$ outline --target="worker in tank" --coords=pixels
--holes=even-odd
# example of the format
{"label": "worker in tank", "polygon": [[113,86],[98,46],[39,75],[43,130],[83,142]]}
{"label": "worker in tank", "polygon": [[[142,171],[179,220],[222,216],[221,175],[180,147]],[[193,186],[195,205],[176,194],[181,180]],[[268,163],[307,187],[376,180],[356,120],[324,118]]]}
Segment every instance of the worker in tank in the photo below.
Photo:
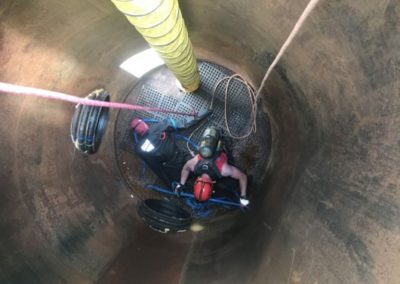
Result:
{"label": "worker in tank", "polygon": [[213,190],[214,183],[219,179],[226,177],[230,177],[239,181],[240,189],[240,201],[241,205],[246,206],[250,203],[246,196],[247,184],[247,176],[240,170],[234,166],[228,164],[228,160],[226,152],[222,148],[222,142],[220,132],[216,127],[210,126],[203,133],[199,147],[199,154],[186,162],[181,171],[180,183],[176,185],[175,190],[178,193],[185,185],[191,172],[197,177],[195,181],[193,190],[194,196],[197,201],[206,201],[211,197]]}
{"label": "worker in tank", "polygon": [[171,186],[172,183],[180,179],[180,174],[182,167],[189,158],[193,157],[187,152],[185,152],[178,148],[176,144],[174,132],[191,127],[210,115],[212,111],[208,110],[200,113],[194,118],[187,120],[178,120],[170,118],[167,118],[157,123],[150,125],[140,118],[135,118],[132,120],[130,125],[134,132],[136,142],[135,145],[135,151],[140,158],[144,160],[149,167],[153,170],[167,186]]}

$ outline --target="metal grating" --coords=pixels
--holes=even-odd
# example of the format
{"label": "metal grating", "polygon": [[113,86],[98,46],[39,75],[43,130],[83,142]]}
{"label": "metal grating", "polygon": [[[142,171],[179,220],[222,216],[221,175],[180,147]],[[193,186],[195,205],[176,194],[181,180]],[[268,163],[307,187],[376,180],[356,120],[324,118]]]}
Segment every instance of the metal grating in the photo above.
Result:
{"label": "metal grating", "polygon": [[[198,63],[201,80],[201,88],[192,94],[185,94],[181,93],[173,94],[163,93],[163,90],[156,89],[150,82],[146,82],[139,88],[134,88],[126,99],[136,98],[135,104],[151,107],[155,107],[182,112],[202,111],[207,109],[211,102],[213,89],[215,85],[220,79],[233,74],[233,72],[221,66],[207,62],[203,61]],[[250,100],[247,94],[247,87],[242,83],[238,81],[231,81],[228,91],[227,100],[227,110],[228,124],[233,134],[239,136],[248,132],[250,128],[251,118],[251,109]],[[218,85],[220,86],[216,89],[213,106],[213,114],[208,124],[204,124],[193,133],[193,129],[183,131],[184,135],[189,136],[191,133],[193,142],[198,143],[202,133],[209,123],[220,128],[225,132],[225,120],[224,116],[225,98],[224,94],[227,80]],[[120,113],[117,123],[117,128],[123,130],[123,135],[118,139],[120,149],[133,153],[133,134],[129,127],[129,123],[134,117],[151,118],[161,120],[167,116],[162,113],[152,113],[139,111]],[[170,116],[177,119],[184,119],[188,116],[170,114]],[[225,143],[228,145],[232,143],[232,138],[226,138]],[[173,77],[165,84],[170,84],[175,82]],[[186,147],[185,143],[178,143],[179,146]]]}

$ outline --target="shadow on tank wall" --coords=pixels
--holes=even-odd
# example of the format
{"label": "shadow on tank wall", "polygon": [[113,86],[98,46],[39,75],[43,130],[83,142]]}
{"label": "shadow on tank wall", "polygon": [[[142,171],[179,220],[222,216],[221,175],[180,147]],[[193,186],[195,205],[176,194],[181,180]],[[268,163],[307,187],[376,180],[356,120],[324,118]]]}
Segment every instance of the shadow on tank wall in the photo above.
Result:
{"label": "shadow on tank wall", "polygon": [[[400,109],[399,92],[400,40],[398,36],[400,9],[396,1],[357,1],[321,2],[299,34],[267,84],[262,104],[272,121],[274,142],[273,160],[265,177],[260,180],[255,195],[254,210],[238,219],[215,220],[208,231],[198,235],[182,279],[188,283],[204,282],[255,283],[397,283],[400,279],[398,266],[400,262],[399,245],[399,151],[400,141],[398,130]],[[67,127],[73,110],[68,106],[48,102],[6,97],[2,102],[0,130],[4,133],[0,150],[2,155],[0,178],[2,188],[1,209],[1,246],[3,278],[11,282],[20,283],[27,279],[38,282],[69,281],[95,281],[103,267],[116,256],[130,229],[135,230],[131,213],[121,209],[126,203],[124,194],[112,195],[108,188],[122,188],[115,172],[106,165],[113,165],[112,132],[108,132],[97,159],[78,158],[71,164],[70,142]],[[86,95],[96,85],[103,84],[118,96],[126,93],[132,79],[119,71],[117,61],[125,59],[129,51],[143,46],[143,41],[108,1],[3,1],[0,5],[0,80]],[[211,60],[243,73],[256,85],[293,26],[306,3],[277,1],[180,1],[182,9],[196,52]],[[107,234],[89,222],[81,216],[94,216],[113,225]],[[96,229],[94,245],[87,251],[88,237]],[[53,231],[65,232],[54,238]],[[34,111],[42,107],[46,112]],[[48,170],[52,163],[54,172]],[[91,3],[96,9],[90,10]]]}
{"label": "shadow on tank wall", "polygon": [[[239,254],[215,254],[213,260],[219,259],[217,266],[212,260],[206,264],[197,261],[186,279],[192,281],[198,275],[221,281],[233,267],[247,267],[248,262],[257,263],[256,256],[249,252],[257,250],[250,244],[258,244],[257,239],[266,218],[273,219],[279,226],[271,226],[273,239],[262,255],[258,273],[249,268],[234,272],[232,278],[256,283],[319,282],[374,282],[383,280],[395,283],[400,277],[393,269],[399,261],[399,253],[387,248],[395,244],[399,227],[395,221],[399,216],[398,181],[397,177],[399,140],[395,124],[399,121],[398,71],[399,55],[396,51],[399,45],[399,38],[395,36],[399,28],[396,20],[400,10],[395,1],[375,2],[365,6],[361,1],[320,3],[280,63],[276,72],[267,85],[264,100],[270,117],[275,124],[275,162],[271,167],[265,189],[269,191],[263,203],[265,209],[247,222],[248,230],[252,230],[249,239],[238,237],[236,241],[247,247]],[[206,2],[184,5],[184,13],[189,15],[188,26],[193,27],[192,40],[198,48],[204,46],[200,36],[207,34],[213,40],[206,45],[221,51],[236,64],[246,66],[249,74],[262,74],[252,62],[266,68],[304,7],[303,3],[287,5],[283,1],[246,3],[217,1],[211,4]],[[279,92],[278,80],[284,80],[286,90]],[[284,212],[283,216],[272,214],[274,208],[279,208],[278,212]],[[229,21],[216,15],[229,14]],[[243,51],[244,57],[235,56],[237,50]],[[391,261],[389,266],[385,257]],[[205,272],[214,271],[212,275]]]}
{"label": "shadow on tank wall", "polygon": [[[0,150],[2,154],[0,177],[2,204],[0,225],[2,229],[0,250],[3,257],[0,265],[2,269],[1,282],[19,283],[94,282],[102,270],[118,253],[136,227],[134,207],[113,165],[112,127],[109,128],[98,155],[90,158],[75,152],[70,137],[69,128],[74,105],[33,98],[16,97],[3,95],[0,128],[6,135],[2,137]],[[132,84],[133,78],[118,69],[120,51],[129,49],[129,43],[136,41],[112,30],[113,17],[107,5],[98,4],[92,12],[87,7],[88,3],[57,1],[3,1],[0,5],[0,81],[61,91],[83,97],[95,88],[105,86],[114,94],[113,99],[118,100],[118,95]],[[144,46],[140,38],[135,46]],[[111,121],[115,119],[115,114],[111,114]],[[115,45],[120,40],[121,46]]]}

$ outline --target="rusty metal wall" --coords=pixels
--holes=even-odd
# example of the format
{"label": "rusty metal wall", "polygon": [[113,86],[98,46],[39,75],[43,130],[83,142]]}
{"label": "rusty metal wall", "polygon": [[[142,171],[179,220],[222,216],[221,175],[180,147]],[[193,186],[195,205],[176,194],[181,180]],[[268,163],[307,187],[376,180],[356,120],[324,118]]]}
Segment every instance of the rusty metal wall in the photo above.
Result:
{"label": "rusty metal wall", "polygon": [[[119,283],[129,283],[136,276],[150,283],[158,283],[149,260],[161,262],[169,258],[168,251],[161,254],[163,240],[180,253],[173,264],[166,262],[157,266],[167,283],[235,283],[396,283],[400,282],[399,219],[400,215],[399,172],[399,141],[398,128],[400,115],[399,82],[400,45],[399,28],[400,4],[395,0],[321,1],[278,66],[266,87],[263,97],[263,107],[271,119],[273,135],[272,161],[258,181],[250,214],[214,220],[206,224],[206,230],[178,241],[181,246],[168,239],[150,242],[153,236],[137,220],[134,210],[135,199],[130,199],[116,167],[114,158],[113,127],[109,127],[98,156],[84,157],[74,152],[69,140],[68,126],[73,109],[68,105],[27,98],[2,96],[0,127],[1,133],[0,214],[0,283],[64,283],[95,282],[100,278],[113,283],[109,268],[113,260],[126,266],[129,258],[145,257],[146,261],[117,273]],[[118,101],[136,80],[117,68],[122,61],[145,46],[144,42],[108,1],[43,1],[5,1],[0,3],[0,80],[56,90],[83,96],[96,87],[106,86]],[[179,3],[197,55],[218,63],[243,74],[256,86],[308,1],[207,1],[185,1]],[[121,248],[128,246],[130,254],[118,256]],[[111,123],[117,114],[111,113]]]}

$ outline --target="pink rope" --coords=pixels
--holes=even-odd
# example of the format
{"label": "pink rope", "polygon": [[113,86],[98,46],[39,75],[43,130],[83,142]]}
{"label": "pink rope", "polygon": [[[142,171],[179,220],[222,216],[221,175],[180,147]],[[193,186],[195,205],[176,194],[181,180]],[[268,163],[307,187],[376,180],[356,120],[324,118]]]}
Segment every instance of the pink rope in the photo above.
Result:
{"label": "pink rope", "polygon": [[23,95],[40,97],[50,99],[65,101],[75,104],[78,104],[90,106],[105,107],[118,109],[137,110],[159,112],[165,113],[169,113],[181,115],[193,116],[197,116],[197,114],[194,110],[192,113],[181,112],[170,110],[158,108],[154,108],[142,106],[123,103],[112,102],[98,101],[85,98],[82,98],[58,92],[51,91],[40,89],[28,87],[21,86],[5,83],[0,82],[0,92],[18,95]]}

